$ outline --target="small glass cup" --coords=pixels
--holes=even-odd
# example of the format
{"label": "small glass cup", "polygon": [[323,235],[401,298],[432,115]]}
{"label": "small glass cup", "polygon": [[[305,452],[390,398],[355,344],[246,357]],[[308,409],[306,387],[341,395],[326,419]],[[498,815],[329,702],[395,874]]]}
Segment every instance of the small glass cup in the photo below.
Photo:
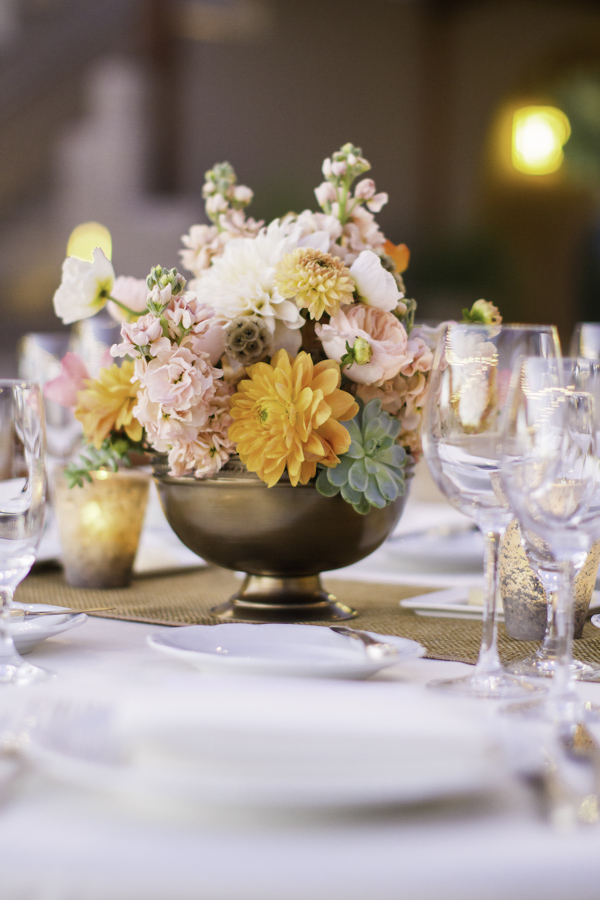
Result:
{"label": "small glass cup", "polygon": [[139,470],[120,470],[116,472],[102,470],[91,473],[91,482],[84,481],[83,486],[70,487],[62,469],[58,466],[53,473],[53,492],[61,545],[65,579],[70,585],[87,588],[115,588],[127,586],[130,582],[144,519],[150,481],[150,475]]}

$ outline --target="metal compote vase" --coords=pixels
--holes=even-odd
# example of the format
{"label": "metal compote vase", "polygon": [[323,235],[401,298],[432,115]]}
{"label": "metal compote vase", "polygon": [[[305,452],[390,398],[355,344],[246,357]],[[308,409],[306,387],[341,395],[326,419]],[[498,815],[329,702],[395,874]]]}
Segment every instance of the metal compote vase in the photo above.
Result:
{"label": "metal compote vase", "polygon": [[[350,565],[368,556],[380,546],[392,532],[403,511],[408,491],[382,509],[374,509],[362,516],[339,496],[327,497],[320,494],[313,483],[293,487],[286,476],[270,489],[234,455],[216,476],[198,480],[191,476],[170,477],[164,457],[154,461],[154,476],[167,521],[185,545],[209,563],[247,574],[240,589],[226,601],[210,611],[219,618],[258,621],[336,620],[353,618],[357,613],[327,592],[321,582],[320,573]],[[407,483],[413,471],[407,470]]]}

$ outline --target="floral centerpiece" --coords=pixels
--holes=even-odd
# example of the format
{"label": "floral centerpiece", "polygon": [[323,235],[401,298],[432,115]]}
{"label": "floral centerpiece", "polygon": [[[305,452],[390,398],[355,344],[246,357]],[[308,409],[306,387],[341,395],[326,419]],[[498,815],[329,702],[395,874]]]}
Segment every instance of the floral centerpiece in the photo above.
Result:
{"label": "floral centerpiece", "polygon": [[215,475],[234,453],[270,487],[286,476],[293,486],[315,480],[318,491],[327,496],[339,494],[361,514],[391,503],[405,491],[406,464],[421,454],[420,425],[432,355],[428,334],[414,326],[415,301],[406,298],[403,274],[409,262],[408,248],[387,241],[374,218],[388,199],[365,174],[371,167],[359,148],[347,143],[323,163],[324,181],[314,190],[320,209],[288,214],[265,225],[245,215],[253,191],[239,184],[229,163],[218,164],[207,173],[204,194],[209,224],[194,225],[183,238],[182,263],[193,277],[188,281],[174,268],[153,267],[145,285],[137,279],[115,278],[111,262],[96,248],[92,262],[67,257],[53,305],[66,324],[91,315],[105,305],[122,323],[122,340],[111,351],[124,362],[101,371],[97,379],[87,379],[81,363],[67,358],[60,377],[49,389],[57,400],[69,390],[92,451],[70,469],[75,482],[90,469],[127,460],[129,451],[151,448],[166,455],[172,475],[192,474],[200,479]]}

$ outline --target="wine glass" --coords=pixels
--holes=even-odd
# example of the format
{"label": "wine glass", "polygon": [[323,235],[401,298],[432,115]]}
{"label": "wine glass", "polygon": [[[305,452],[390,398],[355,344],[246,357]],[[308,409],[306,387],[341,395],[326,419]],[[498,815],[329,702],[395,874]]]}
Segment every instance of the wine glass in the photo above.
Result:
{"label": "wine glass", "polygon": [[[508,671],[521,677],[536,677],[549,678],[553,677],[557,662],[557,653],[560,647],[558,627],[558,607],[559,565],[550,552],[548,547],[538,536],[528,532],[523,533],[519,527],[521,542],[528,561],[541,583],[547,599],[547,620],[543,641],[534,653],[524,658],[513,661],[506,665]],[[573,659],[570,665],[573,678],[583,680],[596,678],[597,670],[589,664]],[[584,560],[578,558],[576,566],[576,575],[583,568]]]}
{"label": "wine glass", "polygon": [[472,697],[506,699],[517,698],[537,688],[508,674],[501,665],[498,654],[496,612],[498,592],[498,558],[500,541],[513,516],[500,482],[500,417],[506,398],[512,370],[522,356],[557,357],[560,353],[557,331],[553,326],[506,325],[494,326],[450,324],[443,328],[438,338],[423,429],[424,454],[435,482],[451,504],[474,520],[484,538],[484,564],[485,590],[481,647],[477,664],[473,673],[463,678],[432,682],[433,687],[450,690]]}
{"label": "wine glass", "polygon": [[46,493],[46,483],[44,453],[45,447],[43,401],[39,386],[31,382],[16,380],[0,380],[0,684],[26,684],[44,679],[47,673],[22,659],[14,645],[10,618],[14,592],[33,564],[43,529]]}
{"label": "wine glass", "polygon": [[[45,383],[59,375],[62,357],[69,351],[72,338],[69,332],[29,333],[23,336],[18,345],[18,376],[24,380],[39,383],[43,390]],[[67,461],[81,441],[82,431],[81,425],[75,418],[73,410],[44,397],[44,407],[47,460]]]}
{"label": "wine glass", "polygon": [[[600,362],[580,359],[557,360],[524,359],[513,380],[504,416],[502,446],[502,482],[526,540],[536,543],[556,574],[556,634],[554,674],[548,698],[541,703],[523,707],[524,712],[532,708],[535,714],[559,722],[580,720],[584,713],[572,686],[573,601],[575,577],[593,542],[600,534]],[[599,677],[600,669],[588,666],[591,671],[586,677]]]}

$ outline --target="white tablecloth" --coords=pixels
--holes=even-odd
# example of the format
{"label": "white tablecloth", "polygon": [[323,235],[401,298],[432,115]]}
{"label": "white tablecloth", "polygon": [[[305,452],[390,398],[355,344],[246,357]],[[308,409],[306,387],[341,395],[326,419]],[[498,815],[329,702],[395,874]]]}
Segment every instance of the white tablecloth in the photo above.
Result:
{"label": "white tablecloth", "polygon": [[[399,900],[494,900],[544,898],[548,900],[596,900],[600,895],[600,829],[579,830],[571,834],[556,834],[540,819],[531,793],[517,781],[501,782],[501,791],[386,811],[368,810],[338,816],[322,812],[303,816],[253,815],[251,810],[182,817],[131,809],[117,799],[58,782],[34,771],[0,807],[0,897],[4,900],[266,900]],[[171,679],[191,690],[203,691],[210,683],[202,673],[156,653],[145,643],[147,635],[162,630],[154,626],[92,618],[83,626],[42,644],[29,659],[58,675],[50,689],[56,699],[75,688],[83,696],[100,699],[142,690],[151,699],[153,689]],[[430,678],[467,672],[468,666],[421,659],[393,667],[365,683],[344,683],[347,691],[356,692],[358,716],[366,692],[397,691],[399,699],[410,693],[417,703],[427,695],[423,686]],[[293,684],[319,704],[327,699],[326,682],[305,680]],[[474,720],[491,714],[489,704],[467,703]],[[581,695],[600,702],[600,685],[579,685]],[[0,693],[0,711],[7,706],[5,688]],[[281,690],[283,679],[273,679],[273,689]]]}

